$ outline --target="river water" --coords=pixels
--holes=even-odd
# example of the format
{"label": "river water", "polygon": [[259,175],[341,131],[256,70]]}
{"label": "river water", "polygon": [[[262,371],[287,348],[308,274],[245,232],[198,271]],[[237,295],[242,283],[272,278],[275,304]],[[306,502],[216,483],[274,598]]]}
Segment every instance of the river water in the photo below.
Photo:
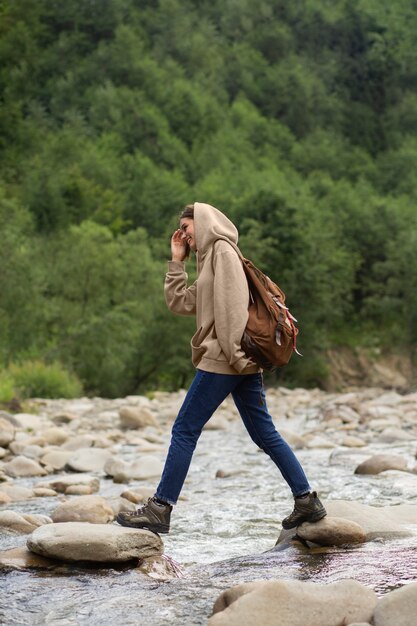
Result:
{"label": "river water", "polygon": [[[327,583],[351,577],[375,590],[380,595],[417,579],[417,541],[413,539],[375,541],[355,547],[312,550],[290,547],[286,550],[272,551],[281,529],[279,522],[292,508],[290,492],[270,459],[252,444],[240,421],[232,421],[227,431],[209,430],[204,432],[199,442],[183,492],[184,497],[174,509],[171,534],[162,536],[166,554],[182,568],[183,577],[164,582],[151,579],[134,569],[90,569],[71,567],[60,573],[25,571],[0,572],[0,623],[12,626],[89,624],[93,625],[140,624],[151,626],[206,624],[215,600],[222,591],[235,584],[262,578],[285,578]],[[393,444],[370,443],[365,449],[319,448],[296,451],[309,479],[322,498],[353,500],[372,505],[417,504],[417,475],[401,472],[391,472],[375,476],[358,476],[353,473],[356,465],[373,453],[382,452],[396,453],[411,459],[415,458],[416,442]],[[12,503],[15,511],[49,514],[57,505],[55,498],[37,498],[29,501]],[[0,550],[25,545],[26,536],[2,535],[0,539]],[[119,495],[125,487],[102,478],[100,496]],[[126,445],[119,453],[127,459],[131,458],[131,449]],[[15,484],[32,485],[40,479],[21,479]],[[233,473],[229,477],[215,478],[218,469]],[[154,487],[154,481],[142,481],[136,485]]]}

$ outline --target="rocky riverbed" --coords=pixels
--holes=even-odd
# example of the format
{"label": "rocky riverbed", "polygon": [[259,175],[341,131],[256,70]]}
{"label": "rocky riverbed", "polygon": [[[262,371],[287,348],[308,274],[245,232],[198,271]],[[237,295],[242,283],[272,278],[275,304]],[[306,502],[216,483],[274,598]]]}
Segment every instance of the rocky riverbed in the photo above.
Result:
{"label": "rocky riverbed", "polygon": [[337,394],[314,390],[268,389],[268,405],[278,429],[295,449],[313,486],[325,502],[329,515],[316,525],[305,524],[292,531],[282,531],[280,521],[293,507],[289,490],[270,459],[251,442],[230,399],[226,400],[209,422],[199,442],[179,504],[174,508],[171,534],[159,537],[151,533],[123,528],[112,522],[118,511],[133,509],[150,496],[158,481],[169,442],[171,426],[185,393],[155,393],[151,398],[136,396],[121,399],[31,400],[26,413],[0,412],[0,568],[1,583],[0,622],[10,624],[110,624],[117,620],[126,624],[166,625],[171,624],[280,624],[337,624],[372,623],[376,626],[412,626],[417,610],[417,494],[417,393],[404,394],[372,388]]}

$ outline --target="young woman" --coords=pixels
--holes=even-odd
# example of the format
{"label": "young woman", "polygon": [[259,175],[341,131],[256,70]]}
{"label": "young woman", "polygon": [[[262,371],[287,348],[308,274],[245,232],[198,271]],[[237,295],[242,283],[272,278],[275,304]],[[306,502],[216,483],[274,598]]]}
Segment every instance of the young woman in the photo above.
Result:
{"label": "young woman", "polygon": [[[119,513],[116,520],[122,525],[137,528],[145,528],[155,532],[169,533],[171,510],[177,502],[191,462],[192,456],[203,427],[226,397],[231,394],[250,437],[274,462],[289,486],[295,499],[294,511],[281,522],[285,529],[295,527],[305,521],[315,522],[324,517],[326,512],[316,493],[312,492],[302,467],[291,449],[276,430],[267,409],[260,368],[243,353],[240,343],[248,318],[249,291],[240,258],[230,242],[238,244],[238,232],[233,223],[222,213],[210,205],[197,202],[186,207],[180,218],[180,228],[174,232],[171,241],[172,260],[169,265],[165,281],[165,298],[170,311],[182,315],[196,315],[197,330],[191,341],[193,363],[196,369],[196,374],[173,426],[172,437],[162,476],[154,497],[149,499],[147,504],[134,512]],[[191,286],[187,286],[187,276],[184,266],[190,248],[197,256],[198,278]]]}

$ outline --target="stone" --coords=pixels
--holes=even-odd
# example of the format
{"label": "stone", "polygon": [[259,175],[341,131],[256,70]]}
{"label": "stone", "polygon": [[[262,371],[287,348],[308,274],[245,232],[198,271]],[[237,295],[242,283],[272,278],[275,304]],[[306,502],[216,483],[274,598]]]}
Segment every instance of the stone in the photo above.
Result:
{"label": "stone", "polygon": [[169,557],[162,555],[161,556],[149,557],[142,560],[136,569],[136,571],[140,572],[153,579],[161,582],[178,578],[184,578],[185,576],[179,564]]}
{"label": "stone", "polygon": [[329,500],[324,503],[328,516],[344,518],[355,522],[364,529],[367,541],[373,540],[377,538],[388,538],[412,536],[412,532],[400,523],[402,521],[404,524],[411,523],[412,518],[417,520],[417,505],[404,505],[380,507],[375,507],[362,504],[358,502],[338,500]]}
{"label": "stone", "polygon": [[43,431],[42,434],[43,437],[49,445],[57,445],[57,446],[61,445],[67,441],[69,437],[68,433],[65,429],[57,427],[52,427]]}
{"label": "stone", "polygon": [[[372,541],[376,539],[389,539],[414,536],[414,531],[408,527],[417,523],[417,505],[401,505],[381,507],[375,507],[364,505],[360,503],[340,500],[329,500],[324,503],[328,514],[326,519],[334,517],[355,522],[361,527],[365,533],[365,541]],[[288,546],[295,533],[294,529],[282,530],[272,551],[280,550]]]}
{"label": "stone", "polygon": [[38,527],[47,523],[53,522],[50,518],[42,515],[30,515],[21,514],[11,510],[0,511],[0,528],[7,531],[19,534],[28,534],[33,532]]}
{"label": "stone", "polygon": [[145,480],[145,479],[158,477],[162,474],[163,464],[158,458],[150,455],[144,455],[131,463],[126,463],[125,461],[118,459],[110,459],[104,466],[104,470],[107,475],[113,476],[114,482],[121,483],[129,482],[129,480]]}
{"label": "stone", "polygon": [[34,460],[38,460],[44,453],[44,449],[43,447],[38,445],[39,444],[31,444],[26,446],[25,446],[21,452],[21,455]]}
{"label": "stone", "polygon": [[214,414],[204,426],[204,430],[227,430],[229,426],[228,420],[222,415],[218,414]]}
{"label": "stone", "polygon": [[44,557],[53,558],[69,562],[98,562],[103,563],[128,561],[132,559],[141,559],[161,555],[163,551],[163,543],[158,535],[147,530],[126,528],[113,524],[93,524],[77,522],[66,522],[68,523],[52,524],[35,529],[26,543],[29,550]]}
{"label": "stone", "polygon": [[366,539],[366,534],[363,528],[355,522],[341,518],[328,516],[315,523],[304,523],[297,527],[297,535],[303,539],[323,546],[336,546],[353,543],[363,543]]}
{"label": "stone", "polygon": [[43,455],[40,459],[41,463],[46,466],[49,466],[55,470],[60,470],[64,469],[66,465],[69,460],[73,455],[73,451],[57,450],[52,450]]}
{"label": "stone", "polygon": [[14,440],[15,434],[15,429],[13,425],[4,417],[0,417],[0,446],[6,447]]}
{"label": "stone", "polygon": [[51,418],[51,421],[55,424],[59,425],[60,424],[68,424],[72,422],[73,421],[78,419],[78,415],[74,413],[64,412],[60,413],[58,413]]}
{"label": "stone", "polygon": [[95,493],[95,491],[91,486],[87,485],[71,485],[67,487],[65,491],[65,495],[79,495],[77,496],[86,495],[90,495],[94,493]]}
{"label": "stone", "polygon": [[109,476],[113,477],[117,474],[123,473],[127,474],[129,465],[128,463],[121,459],[110,457],[105,463],[103,469],[105,473]]}
{"label": "stone", "polygon": [[0,552],[0,569],[15,570],[27,570],[34,569],[47,570],[56,569],[57,563],[55,560],[47,559],[31,552],[25,547],[20,547]]}
{"label": "stone", "polygon": [[331,406],[325,409],[323,415],[323,420],[328,422],[334,419],[338,419],[344,423],[356,423],[360,421],[360,417],[359,413],[349,406],[345,405],[338,405],[336,406]]}
{"label": "stone", "polygon": [[5,493],[1,491],[0,492],[0,505],[7,504],[11,502],[12,500],[10,496]]}
{"label": "stone", "polygon": [[135,504],[129,500],[123,497],[113,497],[111,498],[107,498],[107,503],[112,509],[115,518],[118,514],[118,513],[123,512],[134,511],[136,508]]}
{"label": "stone", "polygon": [[43,476],[47,474],[44,468],[41,467],[39,463],[33,460],[23,456],[17,456],[10,461],[4,464],[4,469],[6,474],[12,477],[39,476]]}
{"label": "stone", "polygon": [[39,497],[55,497],[58,495],[56,491],[51,489],[43,488],[34,488],[33,491],[34,496]]}
{"label": "stone", "polygon": [[341,440],[340,445],[351,448],[359,447],[363,447],[367,445],[365,441],[362,439],[358,437],[350,435],[345,437]]}
{"label": "stone", "polygon": [[112,509],[105,499],[100,496],[94,495],[83,495],[58,504],[60,505],[52,512],[51,517],[54,523],[63,522],[88,522],[94,524],[105,524],[114,520],[114,513]]}
{"label": "stone", "polygon": [[399,455],[385,454],[376,454],[364,461],[356,467],[355,474],[378,474],[381,472],[388,470],[396,470],[407,471],[407,463],[405,459]]}
{"label": "stone", "polygon": [[134,407],[124,406],[119,411],[119,415],[121,428],[128,429],[139,429],[148,426],[153,426],[159,428],[159,425],[150,409],[145,406]]}
{"label": "stone", "polygon": [[308,448],[326,448],[330,449],[335,447],[335,444],[327,438],[319,435],[318,435],[308,440],[307,445]]}
{"label": "stone", "polygon": [[18,422],[12,414],[7,412],[8,411],[0,410],[0,418],[2,418],[4,419],[15,427],[17,428],[19,427],[19,423]]}
{"label": "stone", "polygon": [[40,416],[27,413],[19,413],[14,415],[15,420],[19,423],[19,427],[29,431],[38,430],[43,425],[43,420]]}
{"label": "stone", "polygon": [[415,626],[417,613],[417,583],[413,582],[391,592],[379,599],[373,617],[373,626]]}
{"label": "stone", "polygon": [[122,492],[121,497],[128,500],[134,504],[140,504],[148,500],[148,498],[152,497],[155,493],[155,489],[149,488],[142,488],[138,490],[126,490]]}
{"label": "stone", "polygon": [[301,449],[307,447],[307,441],[300,435],[292,431],[287,429],[283,429],[279,428],[279,433],[290,446],[294,449]]}
{"label": "stone", "polygon": [[416,437],[411,433],[407,431],[400,428],[392,427],[388,427],[383,430],[378,439],[379,442],[386,443],[392,443],[404,441],[415,441]]}
{"label": "stone", "polygon": [[68,467],[74,471],[83,472],[102,472],[107,461],[108,461],[112,458],[112,454],[108,450],[97,448],[81,448],[74,453],[67,462]]}
{"label": "stone", "polygon": [[3,484],[0,487],[0,492],[5,493],[9,497],[12,502],[23,501],[27,500],[34,497],[33,490],[28,488],[13,485]]}
{"label": "stone", "polygon": [[94,437],[90,435],[79,435],[74,437],[69,438],[65,443],[61,445],[61,450],[69,450],[74,451],[85,448],[89,448],[93,446],[94,442]]}
{"label": "stone", "polygon": [[153,478],[160,477],[162,473],[164,465],[158,458],[148,455],[150,456],[144,456],[131,464],[128,469],[130,475],[132,479],[139,480],[145,480],[149,478]]}
{"label": "stone", "polygon": [[278,580],[258,581],[237,586],[222,593],[215,603],[213,611],[214,615],[208,621],[208,626],[252,626],[257,623],[266,626],[337,626],[357,621],[370,622],[377,600],[376,593],[354,580],[347,579],[326,585],[292,580]]}
{"label": "stone", "polygon": [[74,475],[65,475],[42,482],[37,484],[36,487],[47,488],[52,489],[60,493],[65,493],[68,488],[74,485],[86,485],[91,488],[94,492],[98,492],[100,485],[100,481],[98,478],[85,474],[76,474]]}

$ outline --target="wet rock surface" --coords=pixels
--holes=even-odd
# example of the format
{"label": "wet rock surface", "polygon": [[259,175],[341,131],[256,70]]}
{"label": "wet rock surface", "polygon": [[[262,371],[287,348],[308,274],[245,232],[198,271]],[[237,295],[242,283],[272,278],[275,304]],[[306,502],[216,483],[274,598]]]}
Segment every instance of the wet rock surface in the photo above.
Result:
{"label": "wet rock surface", "polygon": [[[6,513],[4,527],[0,534],[0,583],[10,599],[3,618],[13,626],[41,622],[75,623],[87,620],[92,624],[126,622],[127,618],[155,626],[207,624],[216,598],[225,590],[262,579],[315,582],[324,586],[351,577],[383,597],[417,579],[417,461],[417,395],[371,388],[336,394],[315,390],[267,389],[268,406],[278,429],[292,443],[312,485],[317,490],[329,513],[323,521],[281,533],[280,520],[293,509],[288,487],[273,464],[249,439],[231,399],[227,398],[200,439],[181,498],[172,515],[172,527],[158,553],[122,562],[123,570],[116,570],[101,561],[102,574],[82,567],[82,548],[68,543],[68,554],[78,554],[79,560],[66,561],[60,551],[68,538],[61,535],[61,548],[56,547],[58,529],[79,525],[78,536],[100,554],[104,532],[127,531],[112,521],[119,510],[133,510],[154,493],[168,448],[172,423],[186,392],[169,393],[155,392],[151,399],[138,396],[113,400],[82,398],[70,401],[33,401],[33,416],[29,412],[7,417],[0,463],[0,512]],[[54,558],[32,554],[24,547],[31,526],[30,537],[48,536],[56,551]],[[40,467],[45,476],[8,474],[6,470],[18,462],[25,467]],[[120,422],[125,408],[150,420]],[[373,473],[354,473],[358,466],[373,459]],[[50,522],[36,529],[34,516],[41,516]],[[32,549],[43,550],[47,540],[30,543]],[[47,587],[37,570],[49,577]]]}
{"label": "wet rock surface", "polygon": [[296,581],[266,581],[243,585],[225,592],[216,602],[213,610],[215,614],[208,622],[208,626],[252,626],[257,623],[266,626],[335,626],[342,623],[349,624],[353,621],[367,621],[371,619],[377,600],[375,593],[353,580],[347,580],[327,585]]}
{"label": "wet rock surface", "polygon": [[68,523],[52,524],[41,527],[34,531],[27,542],[27,546],[30,551],[43,557],[52,558],[67,562],[120,562],[156,556],[162,554],[163,544],[158,535],[145,530],[136,530],[108,524],[93,524],[78,522],[66,522]]}

